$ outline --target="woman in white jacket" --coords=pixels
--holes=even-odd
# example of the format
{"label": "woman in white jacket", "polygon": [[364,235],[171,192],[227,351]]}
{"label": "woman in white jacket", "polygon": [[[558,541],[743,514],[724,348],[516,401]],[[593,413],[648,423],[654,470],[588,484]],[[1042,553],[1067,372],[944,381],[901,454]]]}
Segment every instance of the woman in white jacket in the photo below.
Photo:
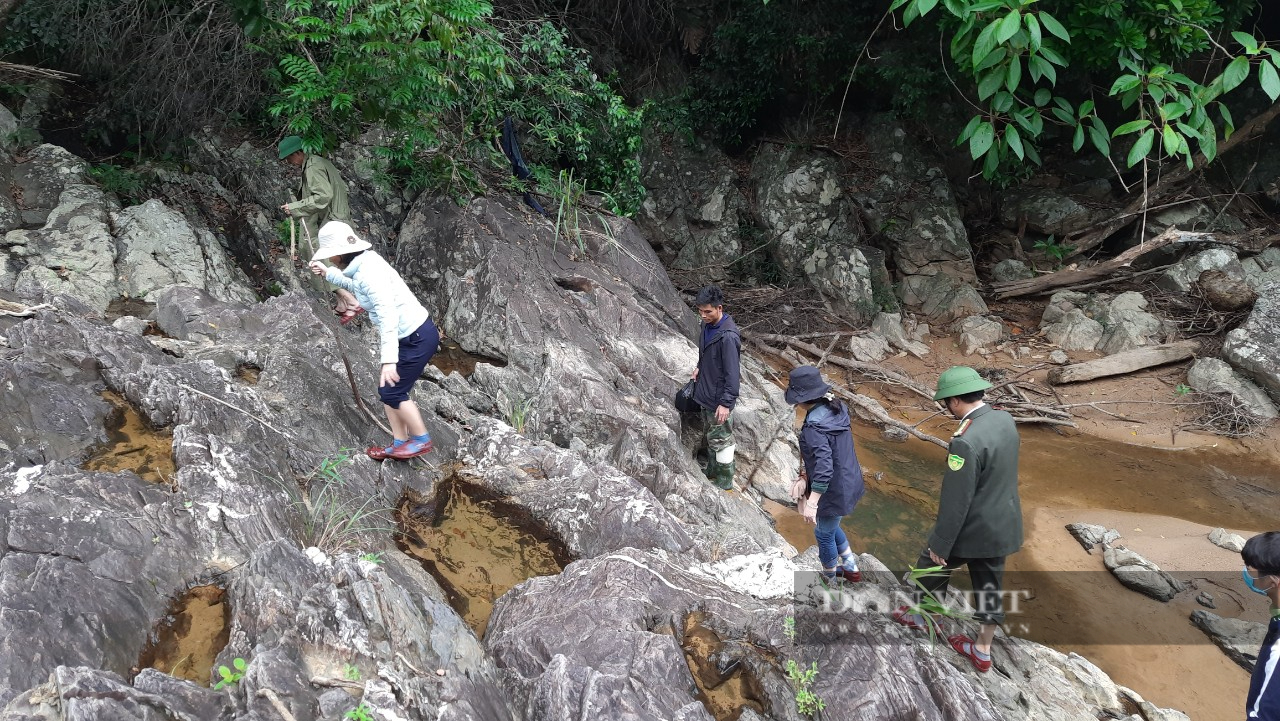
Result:
{"label": "woman in white jacket", "polygon": [[[432,443],[416,404],[409,397],[411,389],[438,348],[439,334],[427,311],[410,291],[399,274],[345,223],[331,220],[319,230],[319,247],[309,266],[312,272],[338,287],[350,291],[367,311],[378,330],[381,362],[379,393],[394,435],[393,445],[384,448],[371,446],[366,452],[372,458],[405,460],[431,452]],[[318,261],[329,259],[334,265],[328,267]]]}

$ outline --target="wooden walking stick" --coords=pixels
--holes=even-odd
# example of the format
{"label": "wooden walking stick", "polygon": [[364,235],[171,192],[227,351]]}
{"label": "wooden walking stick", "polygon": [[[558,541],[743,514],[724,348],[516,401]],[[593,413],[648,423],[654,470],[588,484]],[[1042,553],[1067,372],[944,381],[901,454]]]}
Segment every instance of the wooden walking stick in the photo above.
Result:
{"label": "wooden walking stick", "polygon": [[290,256],[291,260],[297,260],[296,247],[296,225],[292,217],[289,218],[290,242]]}

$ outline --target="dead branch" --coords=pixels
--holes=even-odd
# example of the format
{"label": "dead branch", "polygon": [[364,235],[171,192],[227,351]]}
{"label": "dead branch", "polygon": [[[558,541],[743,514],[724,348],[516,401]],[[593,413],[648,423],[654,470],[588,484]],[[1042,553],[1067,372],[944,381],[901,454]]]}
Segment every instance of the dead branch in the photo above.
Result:
{"label": "dead branch", "polygon": [[1195,392],[1192,405],[1198,406],[1198,412],[1193,420],[1172,430],[1175,437],[1178,430],[1203,430],[1231,438],[1253,437],[1260,435],[1270,421],[1254,414],[1237,402],[1230,393],[1215,393]]}
{"label": "dead branch", "polygon": [[[882,381],[902,386],[932,402],[933,393],[907,376],[881,367],[875,364],[867,363],[833,355],[825,358],[832,364],[867,375]],[[751,338],[766,342],[780,343],[819,358],[825,355],[818,347],[789,336],[759,333],[753,334]]]}
{"label": "dead branch", "polygon": [[[945,448],[949,445],[941,439],[921,431],[917,428],[889,416],[876,401],[866,396],[852,392],[837,383],[833,383],[832,387],[836,395],[848,401],[876,422],[898,428],[917,438]],[[749,341],[756,349],[782,359],[794,367],[804,364],[792,358],[784,351],[761,342],[758,337],[754,337]]]}
{"label": "dead branch", "polygon": [[1129,266],[1141,256],[1168,245],[1179,242],[1195,242],[1215,238],[1211,233],[1183,233],[1172,226],[1155,239],[1125,251],[1115,258],[1083,270],[1065,270],[1029,279],[995,283],[992,287],[998,299],[1004,299],[1044,293],[1053,290],[1102,278]]}

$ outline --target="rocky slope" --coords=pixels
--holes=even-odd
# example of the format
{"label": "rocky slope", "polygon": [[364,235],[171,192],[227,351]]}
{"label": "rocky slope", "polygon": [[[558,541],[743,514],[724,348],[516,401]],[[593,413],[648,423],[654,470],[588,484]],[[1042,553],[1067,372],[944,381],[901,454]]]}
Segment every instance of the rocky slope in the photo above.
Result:
{"label": "rocky slope", "polygon": [[[702,479],[669,398],[694,365],[693,319],[643,236],[626,221],[571,246],[511,198],[480,199],[463,208],[443,199],[421,198],[405,211],[365,190],[377,219],[406,215],[392,256],[453,340],[492,359],[469,377],[429,369],[416,394],[438,449],[426,464],[379,464],[342,450],[387,440],[358,408],[351,385],[375,408],[371,329],[339,329],[320,302],[298,291],[258,302],[237,268],[265,261],[278,273],[290,272],[267,230],[237,240],[207,221],[215,213],[259,229],[287,180],[250,153],[207,141],[208,174],[169,175],[170,199],[123,210],[83,178],[80,162],[50,145],[5,168],[9,178],[34,178],[17,226],[5,236],[4,298],[40,308],[23,317],[0,315],[0,406],[14,422],[0,425],[0,719],[337,719],[360,704],[383,719],[718,718],[719,680],[742,689],[745,719],[799,719],[784,662],[818,663],[815,691],[826,701],[826,718],[1016,719],[1183,718],[1144,703],[1083,659],[1010,638],[997,646],[997,672],[979,677],[948,650],[902,632],[885,615],[897,583],[882,569],[850,595],[859,613],[825,614],[818,600],[788,595],[794,573],[814,566],[783,542],[753,499],[778,495],[797,465],[789,413],[762,366],[748,363],[741,418],[741,492],[722,494]],[[364,510],[431,504],[444,479],[457,475],[522,509],[575,560],[558,575],[530,579],[499,600],[483,641],[460,618],[446,589],[392,542],[389,511],[375,523],[345,523]],[[137,664],[172,598],[205,583],[225,588],[226,642],[213,665],[247,661],[243,679],[218,691]],[[170,432],[175,471],[167,484],[146,482],[133,472],[82,471],[86,458],[106,441],[112,410],[105,391],[120,395],[154,427]],[[531,419],[521,435],[504,420],[500,405],[530,400]],[[116,299],[144,298],[120,319]],[[193,197],[173,188],[223,188]],[[224,190],[233,210],[215,206]],[[789,616],[802,635],[789,639]]]}

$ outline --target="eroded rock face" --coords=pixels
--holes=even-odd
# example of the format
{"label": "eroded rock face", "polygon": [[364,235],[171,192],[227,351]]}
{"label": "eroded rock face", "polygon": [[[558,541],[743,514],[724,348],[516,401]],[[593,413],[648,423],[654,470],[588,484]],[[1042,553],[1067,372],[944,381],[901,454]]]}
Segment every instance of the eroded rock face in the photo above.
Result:
{"label": "eroded rock face", "polygon": [[1017,230],[1025,222],[1026,229],[1045,235],[1063,236],[1089,224],[1097,216],[1105,217],[1107,210],[1100,211],[1085,204],[1072,195],[1055,189],[1035,188],[1012,193],[1000,209],[1000,221],[1009,230]]}
{"label": "eroded rock face", "polygon": [[[727,495],[711,486],[695,463],[691,448],[681,442],[681,420],[670,399],[696,367],[695,316],[671,285],[648,244],[628,222],[613,228],[614,244],[590,235],[586,254],[555,238],[552,229],[508,200],[477,199],[464,209],[447,199],[431,199],[415,205],[401,233],[400,259],[403,273],[448,334],[468,350],[505,361],[505,368],[481,365],[471,379],[492,398],[528,401],[532,412],[526,434],[615,467],[640,483],[700,541],[725,543],[727,552],[754,552],[779,545],[780,539],[752,505],[737,494]],[[741,393],[734,411],[739,486],[754,483],[767,497],[782,498],[797,469],[791,411],[776,386],[764,379],[760,367],[744,355]],[[568,266],[584,282],[562,283]],[[568,260],[568,252],[580,253],[576,261]]]}
{"label": "eroded rock face", "polygon": [[1233,250],[1226,248],[1211,248],[1184,258],[1160,276],[1156,282],[1159,287],[1172,291],[1185,293],[1189,291],[1203,272],[1209,270],[1219,270],[1243,278],[1244,270]]}
{"label": "eroded rock face", "polygon": [[1280,281],[1271,281],[1260,289],[1259,298],[1245,323],[1228,333],[1223,346],[1223,358],[1244,375],[1266,390],[1273,399],[1280,399]]}
{"label": "eroded rock face", "polygon": [[1265,392],[1256,385],[1235,372],[1229,364],[1216,358],[1200,358],[1194,361],[1187,374],[1187,384],[1194,389],[1206,393],[1226,393],[1251,414],[1261,419],[1270,420],[1280,416],[1280,412]]}

